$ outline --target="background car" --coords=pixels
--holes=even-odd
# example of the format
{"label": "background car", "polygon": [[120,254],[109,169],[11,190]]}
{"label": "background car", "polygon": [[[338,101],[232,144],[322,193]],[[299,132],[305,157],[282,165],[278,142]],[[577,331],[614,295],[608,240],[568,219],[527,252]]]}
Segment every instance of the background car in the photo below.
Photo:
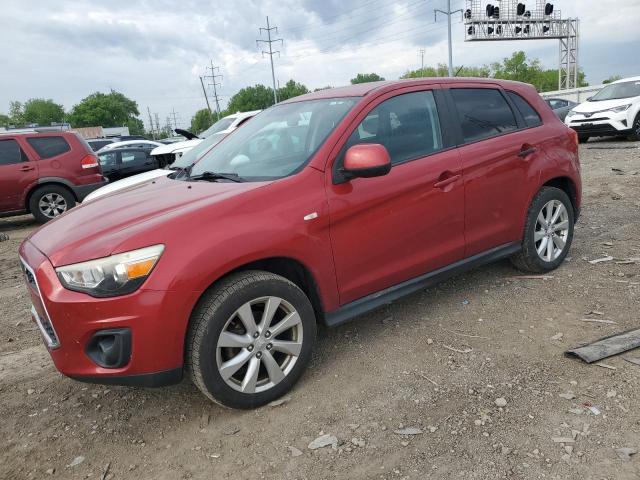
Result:
{"label": "background car", "polygon": [[625,136],[632,140],[640,141],[640,76],[617,80],[606,86],[593,96],[571,110],[565,118],[565,123],[579,134],[579,142],[586,142],[590,137],[605,136]]}
{"label": "background car", "polygon": [[[182,131],[190,136],[188,140],[180,142],[174,142],[157,148],[152,151],[152,156],[158,157],[160,165],[170,165],[183,154],[212,135],[219,133],[229,134],[251,118],[260,112],[260,110],[255,111],[240,112],[225,117],[219,120],[209,128],[198,135],[191,134],[190,132]],[[175,132],[180,133],[180,131]]]}
{"label": "background car", "polygon": [[123,141],[110,143],[101,148],[98,153],[114,149],[125,148],[136,148],[152,150],[159,146],[164,145],[161,143],[156,141],[146,140],[129,140]]}
{"label": "background car", "polygon": [[545,100],[546,102],[558,116],[562,120],[564,120],[568,112],[573,108],[579,104],[569,100],[558,98],[550,98]]}
{"label": "background car", "polygon": [[96,152],[98,151],[107,145],[108,145],[115,142],[116,141],[112,139],[101,138],[97,139],[90,139],[86,140],[86,141],[93,151]]}
{"label": "background car", "polygon": [[111,182],[152,170],[158,169],[157,160],[150,155],[149,149],[139,148],[119,148],[99,153],[98,157],[103,174]]}
{"label": "background car", "polygon": [[0,134],[0,217],[30,213],[41,223],[47,222],[68,210],[84,199],[87,194],[105,184],[97,158],[88,143],[75,132],[64,132]]}

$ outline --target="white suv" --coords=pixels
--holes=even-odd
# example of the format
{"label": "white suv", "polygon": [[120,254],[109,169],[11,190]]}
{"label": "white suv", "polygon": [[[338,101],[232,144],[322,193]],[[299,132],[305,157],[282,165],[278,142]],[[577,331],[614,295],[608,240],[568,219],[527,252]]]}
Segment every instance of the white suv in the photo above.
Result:
{"label": "white suv", "polygon": [[633,140],[640,140],[640,76],[616,81],[606,86],[596,94],[570,111],[565,118],[566,125],[578,132],[579,142],[586,142],[590,137],[605,136],[627,136]]}

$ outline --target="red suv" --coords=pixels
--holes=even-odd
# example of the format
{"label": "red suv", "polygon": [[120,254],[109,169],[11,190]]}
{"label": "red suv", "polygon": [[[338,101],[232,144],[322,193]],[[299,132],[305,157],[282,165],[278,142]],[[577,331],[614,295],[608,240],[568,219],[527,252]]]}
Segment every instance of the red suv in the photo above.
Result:
{"label": "red suv", "polygon": [[39,222],[44,223],[73,207],[92,191],[107,183],[102,175],[98,161],[90,147],[80,136],[72,132],[60,132],[40,133],[0,133],[0,217],[31,213]]}
{"label": "red suv", "polygon": [[33,233],[20,247],[20,255],[33,305],[33,312],[57,369],[76,380],[113,384],[156,386],[178,382],[186,372],[207,397],[228,407],[251,408],[267,403],[290,390],[310,361],[318,321],[331,327],[469,268],[509,256],[519,269],[541,273],[559,267],[570,247],[582,196],[576,133],[565,126],[530,85],[505,81],[439,78],[363,84],[311,93],[270,107],[203,155],[193,166],[84,204]]}

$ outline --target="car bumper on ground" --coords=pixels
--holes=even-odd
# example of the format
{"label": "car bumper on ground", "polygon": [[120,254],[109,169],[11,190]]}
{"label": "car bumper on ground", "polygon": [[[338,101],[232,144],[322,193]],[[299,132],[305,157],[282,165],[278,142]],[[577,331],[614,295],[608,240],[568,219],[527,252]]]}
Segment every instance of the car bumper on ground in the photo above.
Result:
{"label": "car bumper on ground", "polygon": [[99,182],[83,185],[75,185],[71,186],[74,194],[78,202],[82,202],[85,198],[88,195],[95,190],[104,186],[109,182],[106,178]]}
{"label": "car bumper on ground", "polygon": [[96,299],[86,294],[67,290],[60,284],[53,266],[43,254],[27,241],[20,247],[20,256],[27,286],[33,305],[32,316],[39,328],[56,368],[65,375],[80,381],[109,384],[152,387],[177,383],[182,379],[184,322],[176,321],[176,315],[180,315],[183,309],[183,299],[175,292],[140,290],[126,296]]}

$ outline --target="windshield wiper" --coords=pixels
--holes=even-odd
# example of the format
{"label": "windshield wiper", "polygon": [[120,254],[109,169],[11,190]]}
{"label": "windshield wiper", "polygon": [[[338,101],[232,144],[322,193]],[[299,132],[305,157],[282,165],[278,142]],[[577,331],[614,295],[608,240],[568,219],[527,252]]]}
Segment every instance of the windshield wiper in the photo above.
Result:
{"label": "windshield wiper", "polygon": [[207,181],[211,180],[224,179],[239,183],[246,181],[236,173],[224,173],[218,172],[206,171],[200,174],[187,177],[191,180],[203,180]]}

